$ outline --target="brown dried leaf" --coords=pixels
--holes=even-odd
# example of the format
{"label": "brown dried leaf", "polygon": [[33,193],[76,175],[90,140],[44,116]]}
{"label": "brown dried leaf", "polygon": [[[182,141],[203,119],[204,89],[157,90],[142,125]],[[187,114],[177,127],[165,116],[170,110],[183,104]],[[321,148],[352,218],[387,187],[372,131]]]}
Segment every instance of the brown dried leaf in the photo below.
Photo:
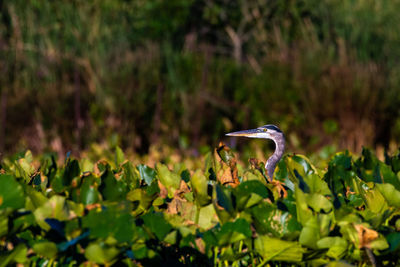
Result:
{"label": "brown dried leaf", "polygon": [[233,154],[230,150],[230,148],[221,142],[220,142],[218,147],[217,147],[215,151],[218,156],[218,160],[222,167],[222,169],[218,171],[218,173],[217,177],[220,183],[224,185],[229,185],[235,188],[238,184],[239,186],[238,172],[236,164],[237,164],[237,161]]}
{"label": "brown dried leaf", "polygon": [[364,248],[362,247],[370,248],[370,243],[374,240],[378,238],[379,234],[374,230],[368,228],[360,224],[354,226],[358,233],[359,243],[359,248]]}
{"label": "brown dried leaf", "polygon": [[95,204],[89,204],[84,207],[88,210],[96,209],[96,208],[100,209],[101,207],[102,206],[98,203],[93,203]]}
{"label": "brown dried leaf", "polygon": [[176,190],[174,194],[174,198],[177,198],[183,201],[187,201],[186,200],[183,196],[183,194],[191,192],[190,191],[190,190],[187,184],[184,180],[181,180],[180,182],[180,186],[178,190]]}
{"label": "brown dried leaf", "polygon": [[168,191],[166,187],[159,181],[161,180],[158,180],[158,184],[160,191],[159,196],[163,198],[166,198],[168,195]]}
{"label": "brown dried leaf", "polygon": [[199,251],[204,254],[205,252],[205,244],[202,238],[197,238],[195,241],[195,243]]}
{"label": "brown dried leaf", "polygon": [[98,166],[101,162],[101,164],[106,165],[108,164],[107,161],[104,160],[101,160],[97,161],[94,165],[94,173],[96,176],[100,176],[101,175],[101,171],[99,170]]}

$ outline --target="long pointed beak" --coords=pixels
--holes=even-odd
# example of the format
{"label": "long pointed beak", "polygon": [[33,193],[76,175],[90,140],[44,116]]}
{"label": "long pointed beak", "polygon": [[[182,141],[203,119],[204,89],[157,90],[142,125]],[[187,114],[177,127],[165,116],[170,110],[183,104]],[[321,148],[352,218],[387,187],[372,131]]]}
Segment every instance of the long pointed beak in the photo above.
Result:
{"label": "long pointed beak", "polygon": [[249,130],[245,130],[239,131],[228,133],[227,132],[226,136],[235,136],[246,137],[255,138],[259,137],[260,132],[261,133],[265,133],[262,130],[258,129],[251,129]]}

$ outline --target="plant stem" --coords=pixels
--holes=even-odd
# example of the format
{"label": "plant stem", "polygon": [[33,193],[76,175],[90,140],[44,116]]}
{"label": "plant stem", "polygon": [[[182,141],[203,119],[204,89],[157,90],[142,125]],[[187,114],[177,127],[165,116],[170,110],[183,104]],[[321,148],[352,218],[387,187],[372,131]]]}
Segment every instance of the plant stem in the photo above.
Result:
{"label": "plant stem", "polygon": [[200,210],[200,206],[198,205],[197,204],[195,219],[195,224],[198,225],[199,221]]}

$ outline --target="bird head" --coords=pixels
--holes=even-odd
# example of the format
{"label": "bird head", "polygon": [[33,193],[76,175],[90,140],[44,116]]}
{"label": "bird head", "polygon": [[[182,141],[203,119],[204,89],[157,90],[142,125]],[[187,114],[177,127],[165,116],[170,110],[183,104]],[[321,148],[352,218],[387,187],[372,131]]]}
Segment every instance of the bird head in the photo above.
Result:
{"label": "bird head", "polygon": [[252,138],[260,138],[276,140],[280,137],[284,137],[282,132],[277,126],[268,124],[270,125],[266,125],[253,129],[234,132],[232,132],[225,135],[230,136],[238,136]]}

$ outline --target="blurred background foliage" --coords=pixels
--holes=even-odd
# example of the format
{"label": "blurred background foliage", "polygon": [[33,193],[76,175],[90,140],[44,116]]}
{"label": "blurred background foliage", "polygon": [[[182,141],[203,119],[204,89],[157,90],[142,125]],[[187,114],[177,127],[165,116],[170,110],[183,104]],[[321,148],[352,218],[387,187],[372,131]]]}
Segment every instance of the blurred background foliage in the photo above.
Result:
{"label": "blurred background foliage", "polygon": [[334,149],[346,148],[359,153],[363,145],[381,149],[397,147],[400,137],[400,29],[399,0],[322,0],[168,0],[111,0],[69,1],[14,0],[0,2],[0,98],[0,152],[5,155],[29,148],[35,153],[50,150],[56,151],[61,155],[70,150],[77,154],[94,143],[120,145],[123,149],[143,154],[148,153],[152,145],[165,144],[196,154],[201,147],[215,146],[227,131],[244,129],[271,123],[279,125],[286,134],[290,149],[297,152],[314,152],[329,144]]}

